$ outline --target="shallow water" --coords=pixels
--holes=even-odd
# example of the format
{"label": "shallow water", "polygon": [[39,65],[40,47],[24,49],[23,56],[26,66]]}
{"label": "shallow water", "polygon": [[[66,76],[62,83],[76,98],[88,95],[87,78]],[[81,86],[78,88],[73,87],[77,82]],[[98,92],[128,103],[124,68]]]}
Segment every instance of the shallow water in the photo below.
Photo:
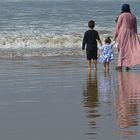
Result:
{"label": "shallow water", "polygon": [[109,36],[113,36],[115,28],[115,21],[121,11],[121,7],[124,2],[130,4],[132,12],[137,16],[138,26],[138,33],[140,33],[140,17],[139,19],[140,12],[139,8],[140,2],[139,0],[81,0],[0,0],[0,57],[30,56],[51,56],[74,55],[81,55],[83,54],[81,50],[82,39],[85,31],[88,30],[87,24],[90,19],[95,20],[95,29],[99,32],[101,40],[104,42],[104,38]]}
{"label": "shallow water", "polygon": [[87,73],[85,56],[75,56],[71,57],[61,56],[63,57],[32,58],[20,59],[22,58],[6,59],[1,59],[0,62],[0,116],[0,135],[2,140],[40,140],[44,139],[55,140],[87,140],[92,139],[99,140],[106,139],[108,140],[139,139],[140,129],[139,123],[140,119],[140,109],[139,105],[140,101],[140,88],[139,84],[140,78],[140,69],[136,68],[129,72],[125,72],[119,73],[114,70],[115,62],[112,62],[109,73],[105,73],[101,64],[98,65],[98,71],[96,72]]}

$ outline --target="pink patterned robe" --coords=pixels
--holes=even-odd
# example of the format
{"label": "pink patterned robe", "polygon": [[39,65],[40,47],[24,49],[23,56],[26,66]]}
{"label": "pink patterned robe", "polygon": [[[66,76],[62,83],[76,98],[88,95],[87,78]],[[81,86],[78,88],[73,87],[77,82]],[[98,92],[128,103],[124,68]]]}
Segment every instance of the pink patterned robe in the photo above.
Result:
{"label": "pink patterned robe", "polygon": [[131,13],[121,13],[116,24],[115,32],[114,36],[118,44],[119,55],[118,56],[118,66],[122,66],[129,67],[136,66],[134,65],[140,64],[140,41],[137,34],[137,21],[135,16]]}

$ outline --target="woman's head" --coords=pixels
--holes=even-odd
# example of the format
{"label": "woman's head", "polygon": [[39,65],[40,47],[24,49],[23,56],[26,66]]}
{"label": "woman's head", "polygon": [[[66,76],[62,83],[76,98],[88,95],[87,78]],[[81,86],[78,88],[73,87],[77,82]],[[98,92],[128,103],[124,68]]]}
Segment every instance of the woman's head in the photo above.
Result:
{"label": "woman's head", "polygon": [[130,8],[129,4],[124,4],[123,3],[122,7],[121,11],[122,9],[121,13],[128,12],[130,12]]}
{"label": "woman's head", "polygon": [[110,36],[109,38],[108,36],[105,40],[105,44],[106,43],[110,44],[111,42]]}
{"label": "woman's head", "polygon": [[90,28],[94,28],[95,26],[95,22],[92,20],[91,19],[88,23],[88,27]]}

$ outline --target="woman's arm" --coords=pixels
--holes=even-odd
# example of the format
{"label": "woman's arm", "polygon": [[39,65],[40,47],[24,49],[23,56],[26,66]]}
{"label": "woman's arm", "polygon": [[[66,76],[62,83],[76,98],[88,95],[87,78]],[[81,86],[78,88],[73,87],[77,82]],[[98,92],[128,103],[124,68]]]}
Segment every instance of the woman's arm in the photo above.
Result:
{"label": "woman's arm", "polygon": [[115,41],[118,36],[120,27],[121,27],[122,23],[122,14],[119,15],[121,16],[119,16],[115,27],[114,39]]}

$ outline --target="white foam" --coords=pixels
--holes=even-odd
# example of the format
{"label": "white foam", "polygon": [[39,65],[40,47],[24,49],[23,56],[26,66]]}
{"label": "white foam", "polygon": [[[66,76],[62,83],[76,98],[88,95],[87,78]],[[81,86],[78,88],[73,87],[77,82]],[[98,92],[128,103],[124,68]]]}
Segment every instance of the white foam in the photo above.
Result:
{"label": "white foam", "polygon": [[[53,34],[32,34],[34,33],[29,34],[28,35],[26,31],[26,34],[1,34],[0,37],[0,57],[4,57],[27,56],[49,56],[68,55],[83,55],[84,53],[81,48],[82,46],[83,33],[76,33],[63,35]],[[105,34],[103,35],[102,35],[101,39],[104,40],[106,34]]]}
{"label": "white foam", "polygon": [[5,36],[1,35],[0,38],[0,48],[7,49],[13,49],[30,48],[28,49],[42,48],[46,47],[47,48],[60,48],[64,47],[69,48],[76,46],[80,46],[82,40],[82,36],[80,34],[77,34],[73,35],[41,35],[37,36],[23,35],[9,35]]}

